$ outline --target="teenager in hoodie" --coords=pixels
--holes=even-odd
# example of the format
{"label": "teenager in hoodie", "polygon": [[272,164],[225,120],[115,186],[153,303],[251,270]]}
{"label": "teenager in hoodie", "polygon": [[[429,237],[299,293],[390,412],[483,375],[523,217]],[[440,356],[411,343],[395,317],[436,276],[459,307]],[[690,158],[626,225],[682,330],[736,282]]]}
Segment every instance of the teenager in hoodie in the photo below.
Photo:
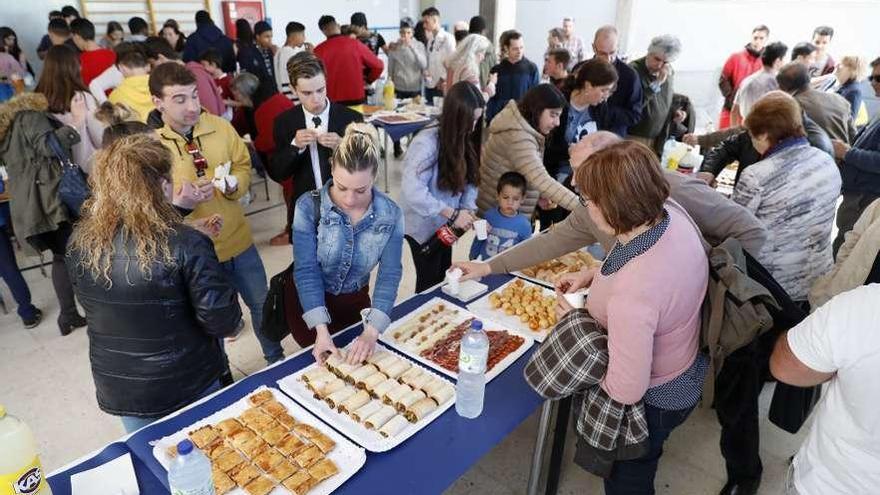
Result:
{"label": "teenager in hoodie", "polygon": [[232,42],[213,22],[208,12],[201,10],[195,14],[196,31],[188,37],[182,54],[183,62],[198,62],[202,53],[210,48],[214,48],[220,52],[223,60],[222,70],[227,73],[234,73],[236,69],[236,57]]}

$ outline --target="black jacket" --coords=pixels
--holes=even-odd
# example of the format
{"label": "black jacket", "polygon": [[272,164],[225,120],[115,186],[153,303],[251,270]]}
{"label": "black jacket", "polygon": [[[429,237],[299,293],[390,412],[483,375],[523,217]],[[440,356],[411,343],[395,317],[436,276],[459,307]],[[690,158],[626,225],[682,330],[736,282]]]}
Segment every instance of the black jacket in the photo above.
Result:
{"label": "black jacket", "polygon": [[879,118],[863,129],[857,137],[851,148],[844,157],[842,170],[843,190],[844,194],[856,194],[861,193],[873,195],[880,195],[880,120]]}
{"label": "black jacket", "polygon": [[99,407],[109,414],[144,417],[163,416],[191,403],[223,373],[226,367],[220,339],[233,333],[241,317],[238,294],[219,264],[210,238],[187,226],[178,225],[168,239],[177,266],[173,268],[156,263],[151,270],[151,279],[146,279],[131,261],[135,251],[134,245],[117,236],[110,274],[112,286],[96,279],[80,265],[83,253],[72,249],[67,256],[67,264],[77,297],[86,311],[91,364]]}
{"label": "black jacket", "polygon": [[[739,164],[735,179],[735,185],[744,169],[761,160],[761,156],[753,146],[748,132],[743,128],[735,128],[730,130],[724,130],[708,135],[700,137],[700,146],[704,149],[709,149],[702,164],[700,171],[709,172],[716,176],[728,165],[737,160]],[[804,126],[808,140],[812,146],[834,156],[833,147],[829,137],[821,127],[804,114]],[[714,143],[713,136],[725,136],[720,142]]]}
{"label": "black jacket", "polygon": [[236,71],[236,57],[232,42],[217,26],[212,23],[204,23],[197,26],[197,29],[187,38],[182,55],[183,61],[186,62],[194,61],[199,62],[198,58],[209,48],[213,48],[219,51],[222,58],[222,64],[221,69],[228,74],[234,74]]}
{"label": "black jacket", "polygon": [[[276,151],[272,156],[267,169],[269,176],[278,183],[293,176],[294,194],[290,204],[294,205],[301,194],[320,187],[324,184],[316,184],[311,163],[311,154],[308,148],[300,152],[292,143],[297,131],[306,128],[305,117],[302,104],[279,115],[274,122],[274,140],[276,144]],[[330,103],[328,131],[343,136],[346,128],[351,122],[360,122],[364,119],[361,114],[341,105]],[[329,178],[331,150],[318,144],[321,174],[325,181]]]}
{"label": "black jacket", "polygon": [[634,69],[618,58],[613,64],[618,74],[618,79],[615,91],[606,101],[598,106],[594,116],[599,124],[598,128],[608,130],[622,137],[627,137],[629,128],[639,123],[642,117],[642,109],[643,95],[640,78]]}

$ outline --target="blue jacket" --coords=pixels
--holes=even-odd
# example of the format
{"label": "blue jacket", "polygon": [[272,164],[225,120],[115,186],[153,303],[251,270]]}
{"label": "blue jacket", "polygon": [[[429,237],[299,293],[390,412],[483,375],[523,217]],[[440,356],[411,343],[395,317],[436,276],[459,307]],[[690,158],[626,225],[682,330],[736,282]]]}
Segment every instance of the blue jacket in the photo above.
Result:
{"label": "blue jacket", "polygon": [[604,129],[613,132],[621,137],[627,137],[628,129],[641,121],[642,115],[642,106],[643,94],[640,80],[635,70],[618,58],[613,64],[618,74],[618,79],[616,89],[608,99],[597,107],[594,116],[599,124],[599,129]]}
{"label": "blue jacket", "polygon": [[492,118],[504,108],[510,100],[520,100],[527,91],[540,83],[541,74],[536,65],[524,57],[518,62],[514,64],[505,59],[489,71],[498,75],[495,95],[488,100],[486,111],[486,119],[487,123],[491,122]]}
{"label": "blue jacket", "polygon": [[862,91],[859,83],[853,80],[850,80],[839,88],[838,88],[837,93],[845,98],[850,103],[853,120],[857,117],[863,98]]}
{"label": "blue jacket", "polygon": [[846,153],[842,169],[843,193],[867,193],[880,196],[880,117],[866,127],[857,137],[850,150]]}
{"label": "blue jacket", "polygon": [[221,69],[228,74],[234,74],[236,71],[236,58],[232,42],[217,26],[213,24],[204,23],[199,25],[196,30],[187,38],[182,55],[183,61],[186,62],[194,61],[198,62],[198,58],[207,50],[211,48],[218,50],[222,58],[222,65]]}
{"label": "blue jacket", "polygon": [[353,227],[348,216],[331,201],[328,190],[333,181],[329,181],[321,188],[321,207],[320,222],[316,230],[314,204],[311,194],[303,194],[296,202],[293,226],[293,242],[295,263],[294,278],[305,321],[309,328],[330,323],[331,318],[324,302],[325,293],[336,295],[356,293],[369,283],[371,271],[378,265],[378,275],[373,293],[371,310],[365,319],[381,333],[390,323],[390,313],[395,301],[402,274],[401,256],[404,232],[401,209],[389,198],[374,187],[372,191],[373,201],[362,219]]}

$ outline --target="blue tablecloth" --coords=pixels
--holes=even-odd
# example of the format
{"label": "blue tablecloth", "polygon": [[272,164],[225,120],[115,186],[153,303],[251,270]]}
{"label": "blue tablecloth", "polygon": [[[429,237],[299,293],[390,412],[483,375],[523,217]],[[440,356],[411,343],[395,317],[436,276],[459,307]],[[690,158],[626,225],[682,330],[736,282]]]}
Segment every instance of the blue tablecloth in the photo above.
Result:
{"label": "blue tablecloth", "polygon": [[399,123],[391,124],[385,123],[379,120],[373,120],[371,123],[376,127],[382,128],[394,143],[398,143],[404,137],[417,132],[431,123],[434,119],[412,123]]}
{"label": "blue tablecloth", "polygon": [[[438,494],[447,488],[537,409],[544,401],[528,387],[522,377],[522,370],[533,349],[529,351],[487,385],[484,412],[479,418],[472,420],[460,418],[452,407],[425,428],[399,446],[386,453],[368,453],[364,467],[335,492],[343,494]],[[262,384],[277,388],[276,381],[313,363],[311,353],[305,353],[243,379],[205,402],[189,409],[176,416],[145,428],[124,441],[113,443],[92,457],[49,478],[54,495],[67,495],[71,493],[70,478],[73,474],[96,467],[127,452],[131,452],[141,494],[168,494],[166,472],[152,455],[152,447],[149,442],[174,433],[240,399]],[[434,296],[462,304],[438,290],[406,300],[393,310],[392,319],[401,318]],[[360,333],[360,326],[337,335],[334,339],[338,346],[344,346]],[[508,275],[494,275],[482,280],[493,290],[510,279]]]}

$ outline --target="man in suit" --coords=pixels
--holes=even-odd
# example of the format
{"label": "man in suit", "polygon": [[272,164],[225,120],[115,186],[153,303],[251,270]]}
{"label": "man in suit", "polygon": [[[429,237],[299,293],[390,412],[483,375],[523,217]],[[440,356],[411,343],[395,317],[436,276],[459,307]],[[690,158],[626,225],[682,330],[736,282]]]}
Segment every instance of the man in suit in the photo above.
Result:
{"label": "man in suit", "polygon": [[848,144],[853,143],[856,134],[849,102],[838,94],[819,91],[811,88],[810,83],[809,69],[806,65],[793,62],[783,67],[777,76],[777,80],[780,89],[789,93],[796,99],[809,118],[816,122],[833,140],[838,140]]}
{"label": "man in suit", "polygon": [[301,104],[279,115],[274,122],[274,138],[276,149],[267,168],[270,177],[277,182],[293,178],[293,193],[288,204],[288,224],[292,224],[293,206],[302,194],[320,187],[330,178],[330,156],[337,146],[349,123],[362,121],[362,115],[344,106],[330,102],[327,96],[327,82],[323,62],[312,53],[302,52],[293,56],[287,65],[291,87],[299,99]]}

